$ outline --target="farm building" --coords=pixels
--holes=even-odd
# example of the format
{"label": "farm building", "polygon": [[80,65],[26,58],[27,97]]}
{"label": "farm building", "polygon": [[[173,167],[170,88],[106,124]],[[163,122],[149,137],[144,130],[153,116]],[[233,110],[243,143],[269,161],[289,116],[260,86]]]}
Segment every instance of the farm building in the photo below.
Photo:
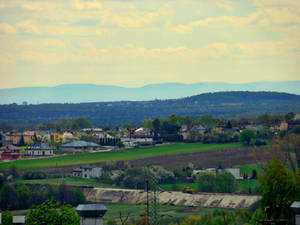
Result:
{"label": "farm building", "polygon": [[37,157],[46,156],[52,156],[53,154],[53,149],[48,145],[44,143],[37,143],[32,145],[31,145],[25,149],[25,156]]}
{"label": "farm building", "polygon": [[12,145],[7,145],[0,148],[0,153],[1,159],[6,160],[10,160],[19,159],[21,158],[21,154],[20,149]]}

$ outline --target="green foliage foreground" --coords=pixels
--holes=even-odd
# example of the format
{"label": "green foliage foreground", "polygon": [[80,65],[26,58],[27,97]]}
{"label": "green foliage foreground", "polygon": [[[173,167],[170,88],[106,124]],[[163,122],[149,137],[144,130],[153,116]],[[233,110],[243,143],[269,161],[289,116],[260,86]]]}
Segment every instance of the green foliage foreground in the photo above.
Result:
{"label": "green foliage foreground", "polygon": [[33,207],[29,212],[27,216],[26,224],[29,225],[75,225],[79,224],[79,220],[80,220],[79,216],[76,212],[75,209],[73,209],[71,205],[61,205],[58,203],[54,203],[53,200],[49,200],[44,203],[40,205],[36,206],[33,206]]}
{"label": "green foliage foreground", "polygon": [[20,160],[12,162],[8,162],[0,163],[0,171],[4,171],[9,169],[10,165],[15,165],[19,169],[26,169],[41,168],[73,165],[86,164],[109,161],[127,160],[131,160],[164,155],[177,154],[215,150],[219,149],[240,147],[242,145],[238,143],[216,144],[203,144],[199,143],[187,144],[180,143],[178,144],[162,146],[137,149],[121,150],[113,151],[109,152],[89,153],[81,153],[73,155],[61,156],[54,157],[50,158],[34,159],[30,160]]}
{"label": "green foliage foreground", "polygon": [[267,214],[263,211],[266,207],[270,208],[271,215],[270,215],[272,219],[284,219],[288,220],[288,224],[290,225],[294,224],[295,215],[294,214],[290,207],[294,201],[300,200],[300,173],[299,168],[297,173],[292,172],[287,169],[279,160],[273,159],[269,164],[265,166],[264,172],[258,176],[260,185],[262,198],[260,203],[260,209],[256,211],[256,219],[265,219]]}

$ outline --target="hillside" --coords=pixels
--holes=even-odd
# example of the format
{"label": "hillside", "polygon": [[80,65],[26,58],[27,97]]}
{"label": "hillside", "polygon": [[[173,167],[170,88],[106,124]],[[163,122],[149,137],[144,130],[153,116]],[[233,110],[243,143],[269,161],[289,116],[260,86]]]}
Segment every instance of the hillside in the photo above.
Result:
{"label": "hillside", "polygon": [[152,84],[136,88],[126,88],[117,86],[86,84],[67,84],[54,87],[28,87],[24,88],[0,89],[0,104],[8,104],[15,103],[20,104],[25,101],[31,104],[52,103],[72,103],[89,102],[112,101],[144,101],[158,99],[171,99],[178,98],[211,92],[230,91],[272,91],[289,93],[294,94],[300,94],[300,81],[287,81],[285,82],[258,82],[237,84],[217,82],[207,82],[190,84],[178,83],[170,83]]}
{"label": "hillside", "polygon": [[136,124],[140,124],[143,119],[148,118],[154,118],[158,116],[164,117],[174,113],[182,116],[184,115],[198,117],[202,115],[209,114],[215,117],[227,118],[231,118],[247,116],[256,116],[265,113],[275,113],[300,112],[300,96],[286,93],[268,92],[220,92],[216,93],[208,93],[180,99],[145,101],[129,101],[107,102],[86,103],[72,104],[50,104],[28,105],[26,106],[13,104],[9,105],[0,105],[0,123],[10,123],[14,124],[23,123],[28,123],[32,124],[45,123],[51,121],[56,121],[63,118],[72,119],[79,117],[83,117],[92,121],[95,126],[112,125],[122,124],[127,122]]}

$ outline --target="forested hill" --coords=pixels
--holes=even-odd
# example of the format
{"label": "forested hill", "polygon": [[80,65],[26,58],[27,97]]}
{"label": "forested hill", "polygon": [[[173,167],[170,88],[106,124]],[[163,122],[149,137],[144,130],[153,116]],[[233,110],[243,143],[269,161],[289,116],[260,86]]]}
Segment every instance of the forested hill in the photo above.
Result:
{"label": "forested hill", "polygon": [[219,92],[215,93],[209,93],[178,99],[146,101],[128,101],[106,102],[68,104],[58,104],[18,105],[14,104],[8,105],[0,105],[0,123],[9,123],[13,124],[20,123],[30,123],[34,124],[52,121],[56,121],[63,118],[72,119],[79,117],[83,117],[93,122],[95,126],[108,125],[114,125],[126,123],[140,124],[143,119],[148,118],[154,118],[158,116],[164,117],[174,113],[182,116],[184,115],[197,117],[206,114],[216,117],[225,118],[232,118],[248,116],[256,116],[265,113],[275,113],[300,112],[300,95],[272,92]]}

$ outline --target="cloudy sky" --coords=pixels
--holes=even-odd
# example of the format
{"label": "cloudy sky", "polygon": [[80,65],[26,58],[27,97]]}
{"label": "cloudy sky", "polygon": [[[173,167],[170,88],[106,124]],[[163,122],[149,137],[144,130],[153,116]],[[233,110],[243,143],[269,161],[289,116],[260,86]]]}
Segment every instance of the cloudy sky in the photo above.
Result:
{"label": "cloudy sky", "polygon": [[214,81],[240,83],[258,81],[300,80],[300,0],[142,0],[104,0],[100,1],[78,0],[0,0],[0,88],[7,88],[31,86],[52,86],[69,83],[85,83],[118,85],[128,87],[136,87],[152,83],[171,82],[193,83],[197,82]]}

